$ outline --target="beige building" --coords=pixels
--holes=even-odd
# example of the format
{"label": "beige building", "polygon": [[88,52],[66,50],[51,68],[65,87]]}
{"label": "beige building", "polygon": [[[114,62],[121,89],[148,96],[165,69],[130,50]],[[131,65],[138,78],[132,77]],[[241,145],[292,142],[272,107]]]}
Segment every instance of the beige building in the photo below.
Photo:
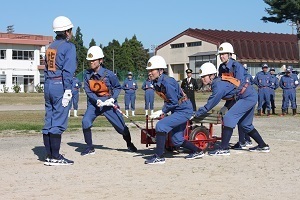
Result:
{"label": "beige building", "polygon": [[218,67],[221,62],[218,55],[216,55],[219,45],[224,42],[228,42],[233,45],[235,53],[234,58],[243,64],[247,64],[249,73],[254,76],[259,71],[261,71],[261,66],[265,63],[276,69],[276,72],[280,72],[283,65],[290,65],[297,69],[299,60],[298,56],[297,39],[297,35],[285,34],[263,33],[214,30],[195,29],[190,28],[179,34],[160,45],[156,49],[156,54],[164,57],[167,63],[168,74],[173,77],[178,81],[186,78],[185,70],[189,68],[193,70],[194,77],[198,78],[198,73],[201,65],[205,62],[211,62]]}

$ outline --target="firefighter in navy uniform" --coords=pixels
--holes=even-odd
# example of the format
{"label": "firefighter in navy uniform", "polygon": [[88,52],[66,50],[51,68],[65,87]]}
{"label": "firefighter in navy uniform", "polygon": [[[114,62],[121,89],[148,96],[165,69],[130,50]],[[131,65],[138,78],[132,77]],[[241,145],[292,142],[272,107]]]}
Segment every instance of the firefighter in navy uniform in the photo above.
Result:
{"label": "firefighter in navy uniform", "polygon": [[262,67],[262,71],[258,72],[255,77],[253,82],[258,88],[258,98],[257,115],[260,116],[261,116],[262,112],[261,113],[263,104],[264,102],[266,105],[267,114],[269,117],[271,108],[270,101],[270,93],[272,84],[271,80],[272,76],[271,75],[269,71],[268,73],[268,65],[266,64],[265,63]]}
{"label": "firefighter in navy uniform", "polygon": [[[271,67],[269,71],[271,75],[270,82],[271,82],[270,91],[270,100],[272,112],[272,116],[273,115],[277,114],[275,112],[276,105],[275,107],[275,91],[279,86],[279,81],[277,77],[276,76],[275,72],[275,68]],[[266,114],[266,102],[265,102],[262,107],[263,113],[264,114]]]}
{"label": "firefighter in navy uniform", "polygon": [[269,152],[270,150],[269,146],[263,140],[259,133],[254,127],[252,123],[253,122],[254,112],[255,106],[257,102],[257,93],[253,86],[245,81],[241,81],[231,76],[224,74],[220,77],[216,76],[217,71],[215,67],[212,63],[204,63],[201,67],[201,74],[200,74],[202,81],[205,85],[210,84],[212,89],[212,93],[208,99],[206,104],[202,107],[196,112],[196,117],[200,117],[208,112],[218,104],[222,100],[220,99],[235,97],[236,101],[234,105],[229,109],[223,117],[222,135],[222,139],[221,144],[218,149],[213,151],[209,152],[209,155],[216,156],[226,155],[230,155],[229,147],[229,142],[233,132],[233,129],[238,125],[242,130],[246,134],[253,138],[258,144],[258,146],[249,149],[250,151],[257,152]]}
{"label": "firefighter in navy uniform", "polygon": [[[193,114],[192,105],[190,101],[184,94],[182,90],[175,79],[166,75],[164,71],[167,67],[164,58],[160,56],[154,56],[149,59],[146,70],[147,69],[151,80],[153,80],[153,84],[156,92],[164,101],[164,104],[161,110],[157,111],[150,115],[150,119],[161,118],[156,124],[155,128],[156,134],[156,145],[155,154],[150,158],[145,161],[145,164],[161,164],[165,163],[165,158],[163,157],[167,135],[170,131],[172,142],[175,148],[184,147],[192,152],[184,158],[188,159],[194,159],[203,157],[204,155],[203,151],[196,146],[192,142],[185,140],[183,134],[186,127],[186,122],[191,118]],[[166,116],[170,111],[170,115]]]}
{"label": "firefighter in navy uniform", "polygon": [[46,66],[44,71],[45,79],[44,89],[45,109],[45,122],[42,130],[43,136],[43,141],[47,152],[47,156],[44,164],[48,166],[65,165],[71,165],[75,163],[71,160],[67,159],[59,153],[61,144],[62,134],[67,129],[68,123],[68,114],[71,106],[72,92],[73,74],[75,73],[77,65],[76,51],[75,45],[69,41],[72,37],[72,32],[73,24],[66,16],[59,16],[53,20],[53,30],[56,34],[55,40],[50,44],[45,56]]}
{"label": "firefighter in navy uniform", "polygon": [[299,80],[298,80],[297,76],[292,75],[292,69],[293,68],[289,67],[285,70],[286,74],[282,76],[279,82],[279,85],[282,89],[283,93],[282,98],[283,96],[282,105],[282,112],[281,116],[283,116],[287,114],[287,110],[289,106],[289,102],[290,102],[292,110],[293,110],[293,115],[296,115],[297,111],[296,94],[296,89],[299,84]]}
{"label": "firefighter in navy uniform", "polygon": [[130,107],[131,108],[132,114],[132,116],[135,116],[135,109],[136,95],[136,91],[138,88],[137,82],[133,77],[133,76],[132,72],[128,72],[128,76],[124,81],[122,88],[125,92],[124,99],[126,115],[129,116],[129,115],[128,111]]}
{"label": "firefighter in navy uniform", "polygon": [[186,70],[187,76],[187,78],[183,79],[181,86],[181,87],[186,95],[190,100],[193,106],[193,111],[194,111],[198,110],[196,108],[195,95],[195,91],[197,91],[199,89],[198,86],[196,79],[192,78],[192,72],[194,72],[190,69],[188,69]]}
{"label": "firefighter in navy uniform", "polygon": [[126,142],[128,150],[135,153],[137,149],[131,141],[131,137],[130,132],[128,128],[125,124],[122,114],[115,109],[114,106],[118,107],[117,100],[121,90],[121,86],[118,79],[114,73],[103,66],[103,61],[104,55],[102,49],[98,46],[91,46],[87,53],[87,59],[90,63],[90,69],[88,69],[84,75],[84,89],[86,93],[87,97],[87,109],[83,117],[82,122],[82,126],[84,137],[87,147],[80,155],[84,156],[96,153],[92,141],[92,135],[91,128],[94,121],[99,115],[104,115],[118,133],[121,134]]}

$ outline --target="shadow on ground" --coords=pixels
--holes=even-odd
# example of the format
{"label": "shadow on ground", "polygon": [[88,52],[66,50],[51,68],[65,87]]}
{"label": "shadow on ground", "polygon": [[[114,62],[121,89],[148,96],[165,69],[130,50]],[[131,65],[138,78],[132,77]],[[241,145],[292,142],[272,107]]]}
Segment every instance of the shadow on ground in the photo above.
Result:
{"label": "shadow on ground", "polygon": [[34,153],[38,158],[37,160],[42,161],[44,161],[46,156],[46,151],[44,146],[34,146],[36,147],[32,148],[32,150]]}

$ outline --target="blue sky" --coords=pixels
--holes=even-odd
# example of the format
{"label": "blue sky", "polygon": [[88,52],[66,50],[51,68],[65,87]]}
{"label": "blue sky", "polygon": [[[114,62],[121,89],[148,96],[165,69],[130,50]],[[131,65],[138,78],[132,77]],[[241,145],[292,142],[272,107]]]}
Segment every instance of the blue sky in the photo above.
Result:
{"label": "blue sky", "polygon": [[151,45],[158,45],[189,28],[227,30],[280,33],[292,33],[292,28],[286,24],[265,23],[259,19],[268,15],[264,10],[267,5],[261,0],[232,0],[228,1],[216,0],[153,0],[149,1],[137,0],[106,0],[66,1],[56,0],[48,1],[32,0],[30,1],[1,1],[0,24],[0,32],[6,32],[7,25],[14,25],[15,33],[39,34],[53,36],[55,35],[52,30],[52,23],[54,18],[60,15],[66,16],[70,18],[76,29],[79,26],[83,35],[84,45],[87,46],[93,37],[98,45],[102,43],[105,47],[111,40],[115,39],[122,43],[126,37],[130,38],[135,34],[140,42],[142,42],[145,48],[151,48]]}

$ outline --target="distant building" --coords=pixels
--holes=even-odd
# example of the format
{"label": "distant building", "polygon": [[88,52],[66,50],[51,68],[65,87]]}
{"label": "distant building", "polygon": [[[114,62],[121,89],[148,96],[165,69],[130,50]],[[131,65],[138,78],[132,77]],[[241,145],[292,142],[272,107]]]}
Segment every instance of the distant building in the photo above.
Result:
{"label": "distant building", "polygon": [[4,92],[4,85],[8,90],[8,92],[13,92],[12,87],[18,84],[21,88],[21,92],[34,92],[34,86],[41,83],[43,84],[44,79],[43,72],[45,66],[44,59],[46,46],[50,44],[53,40],[52,36],[33,35],[25,34],[4,33],[0,33],[0,92]]}
{"label": "distant building", "polygon": [[166,59],[168,71],[168,74],[178,80],[186,78],[185,70],[189,68],[193,69],[194,77],[198,78],[198,73],[201,65],[205,62],[210,61],[218,67],[221,62],[218,55],[217,57],[216,55],[219,45],[224,42],[228,42],[233,45],[235,53],[234,58],[243,64],[247,64],[249,73],[254,76],[259,71],[261,71],[262,64],[267,63],[269,67],[273,67],[276,69],[276,73],[280,72],[283,65],[289,66],[290,65],[295,68],[299,68],[299,60],[298,51],[297,36],[292,34],[261,33],[255,32],[230,31],[218,30],[192,29],[190,28],[163,43],[156,48],[156,55],[161,55]]}

